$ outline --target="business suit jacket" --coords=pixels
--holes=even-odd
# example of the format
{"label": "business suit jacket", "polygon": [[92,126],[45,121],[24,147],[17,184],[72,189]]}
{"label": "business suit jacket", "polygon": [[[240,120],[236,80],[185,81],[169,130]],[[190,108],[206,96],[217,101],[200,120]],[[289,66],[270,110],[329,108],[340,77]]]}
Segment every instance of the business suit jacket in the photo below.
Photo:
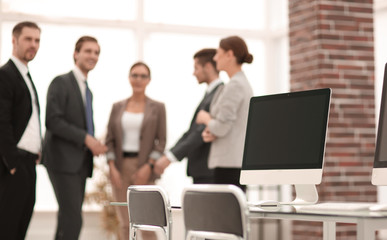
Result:
{"label": "business suit jacket", "polygon": [[[30,92],[23,77],[12,60],[9,60],[5,65],[0,68],[0,225],[2,229],[0,233],[0,239],[24,239],[26,234],[33,211],[35,200],[36,173],[34,156],[28,156],[20,152],[17,146],[27,126],[32,113],[32,105]],[[16,173],[12,176],[9,171],[16,167]],[[36,90],[31,80],[35,93]]]}
{"label": "business suit jacket", "polygon": [[0,68],[0,159],[0,174],[6,170],[8,171],[20,165],[21,157],[18,151],[17,144],[20,140],[26,128],[32,113],[32,105],[30,92],[26,84],[24,79],[11,59],[7,63]]}
{"label": "business suit jacket", "polygon": [[85,107],[78,84],[73,72],[71,70],[69,73],[58,76],[51,82],[47,94],[46,117],[46,131],[42,154],[42,162],[48,170],[56,172],[67,173],[78,173],[85,163],[89,168],[89,178],[92,174],[93,158],[91,153],[86,147],[84,143],[85,137],[87,133],[85,111]]}
{"label": "business suit jacket", "polygon": [[213,177],[213,170],[208,169],[208,157],[210,149],[211,143],[205,143],[201,135],[205,127],[203,124],[196,124],[196,117],[199,111],[202,110],[209,112],[210,105],[212,101],[215,94],[216,93],[221,91],[224,85],[220,84],[209,93],[205,95],[203,99],[200,103],[195,112],[193,117],[189,128],[178,141],[170,150],[176,158],[180,161],[186,156],[188,160],[187,167],[187,175],[194,178]]}
{"label": "business suit jacket", "polygon": [[[155,160],[164,152],[166,141],[166,113],[164,104],[146,97],[144,116],[140,132],[140,146],[138,158],[139,159],[138,166],[139,168],[148,161],[151,156],[155,156]],[[123,155],[122,145],[123,143],[123,131],[121,121],[125,109],[130,98],[128,98],[113,104],[108,124],[108,130],[106,138],[106,144],[108,148],[107,156],[108,160],[115,160],[115,164],[118,170],[121,170]]]}
{"label": "business suit jacket", "polygon": [[213,141],[211,146],[209,158],[209,168],[214,168],[218,167],[223,168],[241,168],[242,164],[243,153],[246,129],[249,105],[250,98],[253,96],[253,91],[244,73],[241,71],[234,75],[226,85],[221,93],[215,96],[210,108],[210,113],[213,118],[208,125],[210,132],[217,136],[216,140]]}

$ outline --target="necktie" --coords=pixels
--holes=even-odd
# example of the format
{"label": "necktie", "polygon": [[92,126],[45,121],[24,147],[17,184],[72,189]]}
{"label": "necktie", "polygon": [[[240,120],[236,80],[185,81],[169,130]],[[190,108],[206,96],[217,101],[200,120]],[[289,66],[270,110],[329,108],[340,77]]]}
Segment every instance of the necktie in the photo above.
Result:
{"label": "necktie", "polygon": [[37,92],[34,84],[32,80],[32,78],[29,72],[27,72],[27,75],[29,79],[33,89],[35,98],[35,103],[37,107],[38,111],[39,115],[40,113],[40,108],[38,98]]}
{"label": "necktie", "polygon": [[27,75],[32,86],[34,94],[35,100],[35,104],[37,107],[38,112],[39,128],[39,134],[41,139],[42,139],[41,130],[40,112],[40,106],[37,93],[35,86],[32,80],[32,78],[29,72],[27,72]]}
{"label": "necktie", "polygon": [[86,100],[86,118],[87,132],[92,136],[94,136],[94,132],[93,117],[92,100],[91,92],[88,86],[87,81],[85,81],[86,87],[86,95],[85,93]]}

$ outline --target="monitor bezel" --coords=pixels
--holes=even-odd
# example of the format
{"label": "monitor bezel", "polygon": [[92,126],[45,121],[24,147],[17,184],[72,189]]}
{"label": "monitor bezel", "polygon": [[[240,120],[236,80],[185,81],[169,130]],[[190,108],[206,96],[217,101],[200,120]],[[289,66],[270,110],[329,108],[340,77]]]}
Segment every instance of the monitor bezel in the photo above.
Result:
{"label": "monitor bezel", "polygon": [[[277,165],[271,165],[261,166],[257,169],[252,169],[246,166],[246,154],[243,155],[242,166],[242,171],[247,171],[278,170],[294,170],[298,169],[302,170],[309,169],[322,169],[324,160],[325,150],[325,145],[328,125],[329,111],[331,92],[331,88],[325,88],[321,89],[316,89],[304,91],[293,92],[278,94],[255,97],[252,97],[250,101],[249,113],[249,115],[246,130],[246,135],[245,139],[248,139],[250,134],[248,130],[249,128],[249,124],[253,124],[251,118],[252,114],[250,112],[253,111],[252,104],[257,101],[265,101],[273,99],[293,98],[302,97],[306,97],[320,95],[326,95],[325,103],[326,105],[324,109],[325,110],[324,115],[322,133],[323,131],[323,136],[321,140],[321,147],[318,162],[313,163],[308,165],[303,164],[297,165],[291,164],[293,165],[283,166],[279,169]],[[248,151],[249,147],[247,141],[245,141],[244,152]]]}

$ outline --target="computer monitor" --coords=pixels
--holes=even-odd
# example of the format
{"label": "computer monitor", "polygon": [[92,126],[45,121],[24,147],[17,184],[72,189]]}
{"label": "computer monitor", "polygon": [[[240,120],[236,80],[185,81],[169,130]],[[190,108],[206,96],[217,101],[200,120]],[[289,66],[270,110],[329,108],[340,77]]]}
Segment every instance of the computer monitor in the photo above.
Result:
{"label": "computer monitor", "polygon": [[241,184],[261,185],[268,184],[295,184],[296,198],[291,204],[311,204],[317,202],[318,196],[315,184],[321,183],[322,177],[327,125],[328,120],[331,92],[329,88],[254,97],[250,101],[242,167],[240,179]]}
{"label": "computer monitor", "polygon": [[387,185],[387,102],[386,104],[387,98],[387,63],[385,66],[382,92],[380,106],[379,118],[377,134],[376,142],[376,146],[374,158],[374,163],[372,173],[372,185]]}

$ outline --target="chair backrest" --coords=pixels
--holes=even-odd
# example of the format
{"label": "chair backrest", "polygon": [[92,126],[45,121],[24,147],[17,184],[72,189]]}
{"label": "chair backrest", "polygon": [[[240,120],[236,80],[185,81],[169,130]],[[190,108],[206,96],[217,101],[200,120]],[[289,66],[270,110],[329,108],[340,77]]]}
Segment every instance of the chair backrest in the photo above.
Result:
{"label": "chair backrest", "polygon": [[183,190],[183,201],[182,206],[184,217],[184,221],[186,233],[186,239],[190,239],[195,236],[196,237],[215,239],[248,239],[249,226],[248,215],[248,209],[245,195],[241,189],[233,185],[198,184],[187,187]]}
{"label": "chair backrest", "polygon": [[131,236],[136,236],[136,232],[138,229],[154,231],[158,230],[162,230],[165,234],[166,239],[170,239],[171,233],[172,220],[171,215],[171,208],[169,200],[168,195],[162,187],[154,185],[135,185],[129,187],[127,193],[128,208],[130,229]]}

